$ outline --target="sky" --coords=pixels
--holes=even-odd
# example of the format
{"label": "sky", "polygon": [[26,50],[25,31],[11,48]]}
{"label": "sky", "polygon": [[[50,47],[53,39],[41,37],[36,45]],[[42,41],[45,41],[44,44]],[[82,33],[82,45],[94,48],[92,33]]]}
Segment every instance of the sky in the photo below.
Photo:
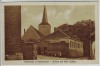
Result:
{"label": "sky", "polygon": [[[46,7],[48,22],[51,26],[51,32],[55,31],[54,30],[54,27],[57,27],[63,24],[68,24],[72,25],[79,21],[83,20],[87,20],[90,19],[94,21],[95,21],[95,6],[93,5],[45,5]],[[29,27],[31,25],[37,29],[38,29],[38,25],[42,22],[43,13],[44,5],[23,5],[25,6],[21,6],[21,20],[22,20],[21,24],[22,22],[21,26],[22,24],[21,31],[22,36],[24,33],[24,28],[26,31]]]}

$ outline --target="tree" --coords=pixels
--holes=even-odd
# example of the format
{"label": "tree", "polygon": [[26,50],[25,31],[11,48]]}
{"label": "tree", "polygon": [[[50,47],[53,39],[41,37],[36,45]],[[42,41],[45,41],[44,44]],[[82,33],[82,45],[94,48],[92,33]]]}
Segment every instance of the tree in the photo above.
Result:
{"label": "tree", "polygon": [[91,50],[89,49],[92,49],[91,45],[92,47],[91,43],[94,41],[95,41],[95,33],[94,33],[94,37],[93,35],[92,38],[90,37],[93,32],[96,32],[95,31],[95,27],[94,20],[93,22],[90,18],[89,20],[84,20],[76,22],[76,24],[72,25],[64,24],[60,26],[56,27],[60,29],[67,34],[74,38],[76,38],[80,40],[84,43],[84,53],[85,51],[84,56],[86,56],[90,57],[91,55]]}

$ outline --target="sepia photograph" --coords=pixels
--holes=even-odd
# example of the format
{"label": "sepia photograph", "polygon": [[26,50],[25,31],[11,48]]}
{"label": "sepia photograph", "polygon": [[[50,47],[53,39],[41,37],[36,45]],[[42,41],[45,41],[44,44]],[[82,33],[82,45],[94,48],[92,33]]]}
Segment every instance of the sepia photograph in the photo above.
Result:
{"label": "sepia photograph", "polygon": [[50,61],[50,63],[57,62],[59,61],[59,63],[65,61],[68,63],[72,61],[73,62],[77,63],[77,61],[93,61],[94,63],[98,63],[97,56],[98,58],[98,56],[97,52],[99,51],[98,48],[98,42],[96,34],[98,24],[97,13],[96,14],[97,5],[93,3],[94,4],[81,4],[75,3],[77,4],[67,3],[46,3],[48,4],[40,3],[35,4],[29,3],[28,5],[26,4],[17,4],[15,3],[14,5],[10,4],[10,5],[7,4],[3,5],[4,13],[4,34],[3,55],[4,53],[3,58],[4,61],[9,63],[11,61],[17,62],[24,61],[24,63],[26,63],[30,61],[31,64],[33,60],[33,65],[34,63],[34,61],[40,62],[40,61],[44,63],[43,61],[47,62]]}

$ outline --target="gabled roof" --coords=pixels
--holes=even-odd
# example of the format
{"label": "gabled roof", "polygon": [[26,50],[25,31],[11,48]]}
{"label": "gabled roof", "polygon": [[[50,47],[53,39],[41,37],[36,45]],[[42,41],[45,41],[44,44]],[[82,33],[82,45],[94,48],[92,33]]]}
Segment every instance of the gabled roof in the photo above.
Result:
{"label": "gabled roof", "polygon": [[57,27],[56,30],[59,29],[66,34],[70,36],[70,38],[76,40],[81,41],[79,37],[78,39],[78,36],[74,34],[70,33],[73,29],[74,26],[72,25],[63,24],[63,25]]}
{"label": "gabled roof", "polygon": [[27,41],[37,41],[45,36],[41,33],[31,25],[22,37],[22,40]]}
{"label": "gabled roof", "polygon": [[69,38],[73,40],[76,40],[82,42],[80,40],[74,37],[69,35],[69,34],[64,33],[61,29],[57,29],[57,30],[44,38],[45,40],[54,39],[65,38]]}
{"label": "gabled roof", "polygon": [[45,37],[45,39],[49,39],[58,38],[70,37],[70,36],[66,34],[59,29],[57,30],[51,34]]}

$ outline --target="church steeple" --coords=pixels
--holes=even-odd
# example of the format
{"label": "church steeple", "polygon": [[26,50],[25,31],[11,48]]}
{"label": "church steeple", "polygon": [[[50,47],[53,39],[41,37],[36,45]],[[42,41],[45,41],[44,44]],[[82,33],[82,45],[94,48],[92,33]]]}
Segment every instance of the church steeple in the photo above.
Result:
{"label": "church steeple", "polygon": [[46,9],[46,6],[44,6],[43,16],[42,19],[42,23],[39,24],[41,25],[50,25],[48,22]]}
{"label": "church steeple", "polygon": [[51,26],[48,22],[47,17],[46,7],[44,5],[43,17],[42,16],[42,21],[39,25],[38,28],[39,32],[40,32],[46,36],[50,34],[51,32]]}

